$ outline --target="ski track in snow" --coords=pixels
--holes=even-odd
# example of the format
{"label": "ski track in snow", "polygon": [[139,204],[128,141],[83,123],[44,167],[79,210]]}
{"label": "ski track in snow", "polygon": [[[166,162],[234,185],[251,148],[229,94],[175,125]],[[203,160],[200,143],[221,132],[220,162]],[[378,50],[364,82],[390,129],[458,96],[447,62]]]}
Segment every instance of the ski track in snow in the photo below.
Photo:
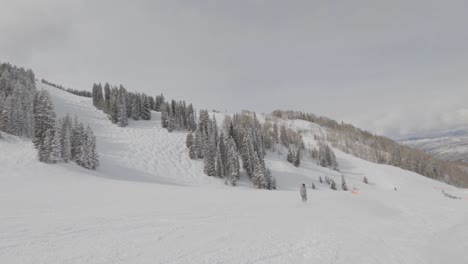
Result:
{"label": "ski track in snow", "polygon": [[[468,191],[455,188],[398,168],[370,163],[335,150],[342,172],[332,172],[307,161],[303,161],[300,168],[296,168],[274,153],[269,153],[267,161],[278,181],[280,191],[254,190],[245,180],[236,188],[225,187],[222,180],[204,176],[202,162],[189,160],[185,146],[185,133],[169,133],[160,127],[160,115],[154,112],[152,121],[130,121],[129,127],[120,128],[110,123],[104,114],[93,107],[90,99],[79,97],[45,86],[51,92],[58,115],[77,114],[81,120],[91,125],[97,137],[101,166],[95,173],[71,164],[48,165],[37,162],[36,152],[31,142],[7,135],[0,143],[0,263],[67,263],[71,264],[86,263],[98,264],[111,263],[318,263],[409,263],[413,264],[468,263],[468,257],[465,252],[468,247],[468,200],[455,200],[444,197],[436,187],[449,188],[451,193],[468,198]],[[358,194],[341,191],[330,191],[327,185],[318,183],[318,177],[327,175],[340,183],[341,173],[345,174],[349,187],[358,189]],[[298,187],[304,181],[309,187],[309,201],[305,204],[300,202]],[[293,126],[312,127],[306,122],[293,122]],[[313,181],[319,190],[311,191],[309,184]],[[369,186],[361,183],[365,175],[370,181]],[[304,139],[312,144],[313,140],[311,136]]]}
{"label": "ski track in snow", "polygon": [[210,178],[204,177],[202,163],[190,160],[185,145],[186,133],[176,132],[170,133],[161,127],[160,113],[152,112],[152,121],[139,121],[129,120],[129,126],[124,128],[119,127],[111,123],[103,112],[96,109],[92,104],[91,98],[84,98],[73,95],[46,85],[41,84],[41,88],[48,90],[52,96],[57,116],[63,116],[68,113],[73,117],[77,115],[80,120],[86,122],[91,126],[97,137],[97,149],[100,155],[101,166],[100,170],[102,176],[125,180],[135,180],[180,185],[190,185],[210,182]]}

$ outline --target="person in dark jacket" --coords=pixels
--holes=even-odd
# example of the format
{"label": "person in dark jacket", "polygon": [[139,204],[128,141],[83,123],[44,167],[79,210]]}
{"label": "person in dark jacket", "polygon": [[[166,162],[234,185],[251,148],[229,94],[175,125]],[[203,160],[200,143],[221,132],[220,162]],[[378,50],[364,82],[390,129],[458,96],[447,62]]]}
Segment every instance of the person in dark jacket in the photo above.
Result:
{"label": "person in dark jacket", "polygon": [[302,201],[305,202],[307,201],[307,192],[305,184],[302,184],[301,188],[300,189],[300,194],[302,198]]}

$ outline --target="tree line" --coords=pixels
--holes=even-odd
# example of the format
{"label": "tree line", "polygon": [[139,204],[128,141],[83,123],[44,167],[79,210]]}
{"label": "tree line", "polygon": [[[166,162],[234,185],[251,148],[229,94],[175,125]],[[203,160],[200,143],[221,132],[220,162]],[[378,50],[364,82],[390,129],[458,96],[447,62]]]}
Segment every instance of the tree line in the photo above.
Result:
{"label": "tree line", "polygon": [[57,119],[54,110],[53,105],[48,92],[43,90],[39,91],[36,90],[34,73],[30,70],[25,70],[9,64],[0,64],[0,130],[6,133],[22,137],[31,138],[38,152],[38,157],[39,161],[47,163],[68,162],[72,161],[85,168],[95,170],[99,165],[98,155],[96,151],[96,139],[90,127],[86,127],[76,119],[73,123],[68,115],[61,119]]}
{"label": "tree line", "polygon": [[171,103],[167,102],[163,103],[160,109],[161,111],[161,122],[163,128],[167,128],[169,132],[176,130],[181,130],[196,131],[197,127],[195,110],[192,104],[187,105],[185,101],[181,101],[177,102],[172,99]]}
{"label": "tree line", "polygon": [[276,189],[276,180],[272,175],[265,163],[265,157],[266,153],[263,141],[263,135],[261,125],[255,115],[251,116],[245,114],[229,116],[225,117],[223,124],[220,128],[214,115],[211,119],[207,110],[200,110],[198,126],[195,132],[190,131],[187,137],[187,146],[189,150],[189,156],[193,159],[203,159],[204,165],[204,171],[207,175],[225,179],[226,184],[230,184],[235,186],[240,176],[241,161],[244,170],[247,176],[257,188],[264,189]]}
{"label": "tree line", "polygon": [[4,132],[17,136],[31,138],[34,133],[34,127],[33,104],[34,96],[36,92],[35,83],[35,77],[32,71],[17,67],[7,63],[2,63],[0,66],[0,130]]}
{"label": "tree line", "polygon": [[122,85],[118,86],[111,86],[108,82],[103,86],[100,84],[93,84],[92,95],[93,105],[107,114],[112,123],[116,124],[121,127],[124,127],[128,125],[128,119],[139,120],[151,120],[151,110],[158,107],[157,102],[161,103],[161,98],[156,102],[154,98],[143,93],[136,93],[127,91]]}
{"label": "tree line", "polygon": [[287,127],[286,124],[279,125],[277,121],[266,115],[265,121],[262,125],[263,141],[265,148],[273,151],[278,150],[279,153],[282,153],[282,149],[287,149],[286,160],[290,163],[297,167],[299,167],[301,163],[301,159],[308,158],[312,159],[317,165],[335,170],[338,170],[338,163],[334,152],[332,148],[322,140],[318,140],[318,144],[316,147],[310,146],[305,146],[302,136],[300,131]]}
{"label": "tree line", "polygon": [[271,113],[271,117],[294,120],[295,119],[303,120],[315,123],[327,129],[326,135],[322,134],[315,136],[317,140],[326,141],[330,142],[332,146],[344,152],[368,161],[383,164],[391,165],[415,172],[430,178],[446,182],[453,185],[465,187],[468,186],[468,173],[462,169],[459,163],[437,159],[430,155],[421,151],[400,144],[391,139],[383,136],[375,135],[367,131],[357,128],[350,124],[343,123],[339,123],[329,118],[323,117],[319,117],[311,113],[307,113],[295,111],[286,111],[276,110]]}
{"label": "tree line", "polygon": [[81,124],[75,115],[73,123],[71,118],[68,114],[64,117],[59,119],[56,118],[52,102],[47,91],[42,90],[37,93],[35,97],[34,111],[35,121],[35,132],[33,142],[38,151],[39,161],[50,164],[63,162],[67,163],[72,161],[82,167],[93,170],[96,170],[99,165],[99,157],[96,151],[96,138],[93,132],[89,126],[85,127],[82,122]]}
{"label": "tree line", "polygon": [[41,82],[48,85],[62,90],[79,96],[91,98],[92,97],[92,93],[90,91],[84,90],[80,90],[69,88],[65,88],[64,86],[54,83],[51,82],[44,79],[41,79]]}

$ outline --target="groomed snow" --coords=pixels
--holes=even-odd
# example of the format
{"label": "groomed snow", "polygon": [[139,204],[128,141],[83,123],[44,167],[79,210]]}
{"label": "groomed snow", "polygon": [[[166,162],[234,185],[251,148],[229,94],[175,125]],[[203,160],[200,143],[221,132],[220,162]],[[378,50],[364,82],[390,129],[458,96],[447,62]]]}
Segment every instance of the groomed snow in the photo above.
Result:
{"label": "groomed snow", "polygon": [[[50,165],[39,163],[32,143],[9,135],[0,141],[0,263],[270,263],[468,263],[468,256],[465,251],[468,246],[468,190],[457,189],[410,172],[389,166],[373,164],[336,151],[341,170],[345,175],[349,186],[357,189],[355,193],[329,190],[326,185],[318,183],[318,177],[327,175],[339,182],[341,174],[317,166],[311,162],[302,162],[301,168],[295,168],[278,155],[270,152],[267,161],[278,181],[280,191],[254,190],[246,179],[236,188],[226,187],[223,181],[203,175],[202,162],[189,160],[185,146],[185,133],[170,133],[160,128],[158,113],[153,113],[153,121],[132,121],[127,129],[111,125],[103,113],[94,109],[90,99],[75,96],[53,88],[45,87],[52,95],[58,115],[70,112],[91,125],[96,134],[102,167],[95,173],[71,164]],[[309,185],[309,202],[301,204],[298,189],[301,182]],[[458,201],[443,196],[440,189],[464,198]],[[312,191],[310,185],[313,180],[320,190]],[[361,182],[364,175],[370,180],[369,186]]]}

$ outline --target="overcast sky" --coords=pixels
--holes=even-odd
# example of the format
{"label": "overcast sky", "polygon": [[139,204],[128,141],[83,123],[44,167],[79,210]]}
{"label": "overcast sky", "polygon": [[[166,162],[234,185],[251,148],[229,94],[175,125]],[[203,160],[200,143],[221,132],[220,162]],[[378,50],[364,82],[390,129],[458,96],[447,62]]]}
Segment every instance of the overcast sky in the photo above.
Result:
{"label": "overcast sky", "polygon": [[184,99],[196,106],[230,112],[245,109],[268,113],[275,109],[292,109],[311,112],[354,124],[365,129],[391,136],[450,128],[468,124],[468,1],[433,0],[368,0],[248,1],[102,0],[18,0],[12,1],[0,0],[0,60],[33,69],[38,77],[74,88],[90,90],[93,82],[109,82],[113,84],[122,84],[130,90],[141,91],[153,95],[163,92],[167,98]]}

